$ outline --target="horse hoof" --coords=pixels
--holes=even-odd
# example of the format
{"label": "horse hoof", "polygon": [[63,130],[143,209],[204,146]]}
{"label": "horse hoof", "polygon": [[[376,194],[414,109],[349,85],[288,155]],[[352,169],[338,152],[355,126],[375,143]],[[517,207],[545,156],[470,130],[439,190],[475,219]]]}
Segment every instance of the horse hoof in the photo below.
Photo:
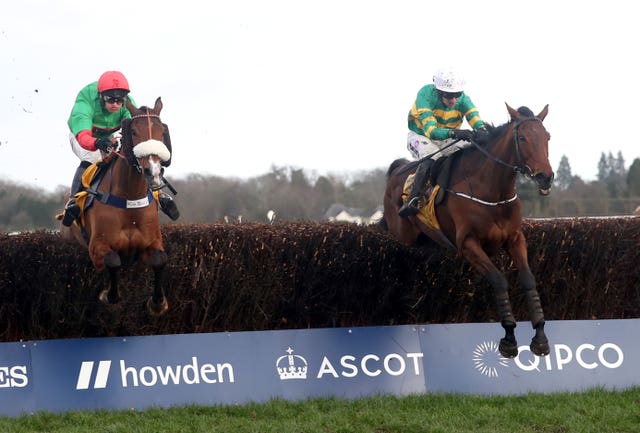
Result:
{"label": "horse hoof", "polygon": [[518,347],[516,342],[508,340],[504,338],[500,340],[499,351],[502,356],[506,358],[515,358],[518,354]]}
{"label": "horse hoof", "polygon": [[530,348],[531,352],[538,356],[545,356],[549,354],[550,352],[550,348],[548,342],[546,338],[542,341],[537,341],[535,337],[530,344]]}
{"label": "horse hoof", "polygon": [[168,309],[168,303],[165,296],[163,297],[162,302],[158,304],[158,303],[154,302],[152,297],[150,297],[147,302],[147,309],[149,313],[153,316],[160,316],[164,314]]}

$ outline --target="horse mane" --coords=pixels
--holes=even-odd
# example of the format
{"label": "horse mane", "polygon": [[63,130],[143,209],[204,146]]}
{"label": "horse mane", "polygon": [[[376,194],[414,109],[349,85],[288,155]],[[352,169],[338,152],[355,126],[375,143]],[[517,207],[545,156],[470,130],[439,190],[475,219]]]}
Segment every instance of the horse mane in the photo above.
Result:
{"label": "horse mane", "polygon": [[529,117],[533,117],[535,116],[533,112],[527,107],[526,106],[522,106],[517,109],[518,113],[522,114],[524,116]]}
{"label": "horse mane", "polygon": [[122,135],[121,140],[121,150],[125,157],[127,161],[130,165],[135,165],[137,160],[133,152],[133,148],[131,127],[131,123],[132,119],[128,118],[122,120],[121,127],[121,131]]}

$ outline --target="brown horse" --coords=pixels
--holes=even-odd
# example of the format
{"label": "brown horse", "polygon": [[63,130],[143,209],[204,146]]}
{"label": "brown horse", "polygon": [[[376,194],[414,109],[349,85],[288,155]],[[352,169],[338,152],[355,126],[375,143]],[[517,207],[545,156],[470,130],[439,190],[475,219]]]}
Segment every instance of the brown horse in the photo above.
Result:
{"label": "brown horse", "polygon": [[154,274],[154,290],[147,303],[148,311],[154,315],[160,315],[167,311],[168,306],[163,287],[163,279],[167,256],[164,250],[158,215],[158,203],[153,194],[152,186],[162,185],[162,167],[170,164],[171,148],[167,127],[160,119],[159,115],[163,106],[159,97],[153,109],[146,107],[136,108],[127,100],[127,107],[132,115],[131,119],[125,119],[122,124],[122,135],[120,149],[104,155],[104,164],[108,164],[104,175],[96,189],[89,188],[92,204],[83,211],[82,225],[74,224],[70,227],[61,226],[61,237],[68,239],[75,239],[88,248],[89,255],[96,270],[101,273],[106,267],[109,277],[109,287],[101,291],[99,298],[102,302],[113,304],[119,302],[118,281],[118,272],[123,264],[130,264],[138,260],[152,267]]}
{"label": "brown horse", "polygon": [[526,296],[531,322],[535,331],[530,347],[534,354],[541,356],[549,354],[549,345],[544,330],[544,316],[535,280],[528,263],[526,239],[522,231],[521,205],[516,193],[516,177],[519,172],[534,180],[541,195],[548,195],[553,181],[554,175],[548,159],[548,144],[550,137],[542,122],[548,112],[548,104],[536,117],[526,106],[516,110],[507,105],[511,121],[498,127],[489,126],[490,133],[485,145],[476,145],[454,153],[451,160],[449,181],[439,185],[445,194],[443,199],[435,201],[436,226],[428,224],[429,220],[418,216],[403,218],[397,214],[402,205],[405,180],[418,163],[402,159],[394,161],[389,168],[384,201],[384,216],[382,225],[401,242],[412,246],[422,233],[463,258],[481,275],[488,280],[494,291],[502,326],[505,330],[505,337],[500,340],[499,350],[504,357],[516,357],[518,349],[514,331],[516,324],[512,311],[508,293],[508,281],[489,258],[503,248],[507,250],[519,274],[519,283]]}

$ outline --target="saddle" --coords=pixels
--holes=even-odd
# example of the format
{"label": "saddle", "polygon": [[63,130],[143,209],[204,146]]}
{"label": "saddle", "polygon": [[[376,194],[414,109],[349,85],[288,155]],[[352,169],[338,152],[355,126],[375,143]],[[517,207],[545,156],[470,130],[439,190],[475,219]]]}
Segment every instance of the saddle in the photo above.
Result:
{"label": "saddle", "polygon": [[92,194],[88,191],[96,191],[106,172],[109,165],[109,163],[100,161],[90,165],[90,166],[86,168],[82,176],[81,181],[83,189],[75,195],[76,202],[81,210],[80,216],[81,226],[85,226],[85,213],[87,209],[91,207],[96,194]]}
{"label": "saddle", "polygon": [[[420,208],[420,212],[417,216],[424,224],[437,230],[441,229],[435,213],[435,207],[443,201],[446,195],[449,184],[452,166],[455,161],[459,158],[462,152],[456,152],[450,155],[438,158],[431,167],[428,175],[427,188],[425,194],[427,199],[425,204]],[[403,201],[407,198],[414,180],[414,174],[410,174],[406,180],[403,189]]]}

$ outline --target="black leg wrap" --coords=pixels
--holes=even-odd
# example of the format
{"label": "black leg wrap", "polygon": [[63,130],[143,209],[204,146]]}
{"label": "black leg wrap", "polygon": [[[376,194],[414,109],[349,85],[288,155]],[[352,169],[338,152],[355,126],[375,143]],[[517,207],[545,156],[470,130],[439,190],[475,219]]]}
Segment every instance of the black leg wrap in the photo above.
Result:
{"label": "black leg wrap", "polygon": [[534,289],[526,291],[526,296],[527,302],[529,309],[530,314],[530,318],[533,328],[536,328],[539,323],[544,324],[544,316],[539,295],[537,290]]}
{"label": "black leg wrap", "polygon": [[518,347],[514,331],[516,324],[514,321],[508,320],[504,320],[500,323],[505,330],[505,337],[500,340],[499,345],[499,351],[503,357],[508,358],[514,358],[518,353]]}
{"label": "black leg wrap", "polygon": [[503,325],[507,322],[513,323],[513,327],[515,327],[515,319],[512,313],[512,308],[510,302],[508,298],[508,293],[497,294],[497,307],[499,316]]}
{"label": "black leg wrap", "polygon": [[545,323],[544,320],[541,320],[534,325],[535,333],[530,345],[531,352],[538,356],[547,356],[550,352],[550,348],[548,340],[544,331],[544,327]]}
{"label": "black leg wrap", "polygon": [[496,294],[498,311],[501,321],[501,325],[505,331],[505,337],[500,340],[499,347],[499,351],[503,357],[510,358],[517,356],[518,352],[518,347],[514,331],[516,324],[515,319],[512,313],[512,310],[507,291]]}

